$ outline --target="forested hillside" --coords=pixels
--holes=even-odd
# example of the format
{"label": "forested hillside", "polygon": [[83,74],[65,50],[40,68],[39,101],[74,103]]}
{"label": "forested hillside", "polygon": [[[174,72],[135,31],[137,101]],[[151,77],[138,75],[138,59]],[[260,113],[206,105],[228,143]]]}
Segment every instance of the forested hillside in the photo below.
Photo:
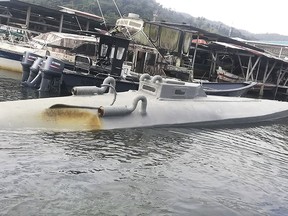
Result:
{"label": "forested hillside", "polygon": [[194,17],[188,14],[176,12],[172,10],[165,8],[154,0],[48,0],[21,0],[23,1],[48,7],[50,7],[58,10],[57,5],[64,6],[98,15],[102,15],[101,14],[99,7],[100,6],[105,18],[106,22],[112,25],[115,23],[116,19],[120,17],[114,2],[116,3],[122,15],[126,15],[129,13],[134,13],[139,14],[141,18],[148,20],[152,20],[154,17],[157,20],[180,23],[185,23],[190,24],[194,26],[208,31],[226,36],[237,37],[250,40],[258,40],[256,39],[265,40],[288,40],[288,36],[279,35],[275,34],[260,34],[262,35],[253,34],[249,32],[232,28],[220,22],[211,21],[203,17]]}

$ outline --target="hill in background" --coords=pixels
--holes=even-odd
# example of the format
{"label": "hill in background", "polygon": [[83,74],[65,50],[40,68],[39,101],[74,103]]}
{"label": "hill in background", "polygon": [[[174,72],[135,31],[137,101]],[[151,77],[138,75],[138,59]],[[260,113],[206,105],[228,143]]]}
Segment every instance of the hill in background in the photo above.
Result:
{"label": "hill in background", "polygon": [[100,5],[106,22],[113,26],[115,22],[120,16],[117,9],[118,8],[122,15],[126,15],[129,13],[134,13],[139,14],[142,19],[147,20],[151,20],[156,19],[156,20],[179,23],[185,23],[210,32],[219,34],[224,36],[228,36],[248,40],[277,41],[288,41],[288,36],[277,34],[254,34],[247,31],[233,28],[220,22],[214,21],[209,20],[203,17],[194,17],[188,14],[184,13],[177,12],[170,9],[164,7],[158,3],[154,0],[114,0],[117,4],[117,7],[116,7],[113,0],[97,0],[99,1],[91,0],[44,0],[22,0],[22,1],[40,5],[56,9],[58,5],[60,6],[64,6],[98,15],[102,15],[99,6]]}

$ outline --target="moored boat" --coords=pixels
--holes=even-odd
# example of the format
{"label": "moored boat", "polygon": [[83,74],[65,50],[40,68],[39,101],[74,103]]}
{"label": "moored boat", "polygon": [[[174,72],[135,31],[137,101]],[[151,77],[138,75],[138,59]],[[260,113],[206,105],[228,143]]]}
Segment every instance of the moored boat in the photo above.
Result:
{"label": "moored boat", "polygon": [[[171,79],[164,79],[159,76],[150,77],[148,74],[143,74],[140,79],[139,89],[117,93],[114,86],[115,80],[111,77],[107,78],[101,87],[75,87],[73,90],[74,96],[1,102],[0,111],[0,129],[14,129],[61,130],[100,130],[145,127],[181,126],[188,125],[196,126],[245,123],[252,123],[275,120],[288,117],[288,103],[277,101],[235,97],[207,96],[203,88],[200,84],[176,81]],[[109,92],[105,94],[106,88],[109,88]]]}
{"label": "moored boat", "polygon": [[[73,34],[54,32],[48,32],[36,36],[24,42],[16,40],[0,40],[0,68],[10,71],[18,72],[22,72],[22,68],[21,63],[24,52],[28,52],[44,57],[47,55],[57,58],[63,61],[68,68],[71,68],[71,65],[74,65],[75,56],[76,54],[72,51],[81,45],[96,44],[96,38],[91,36],[86,36]],[[93,58],[95,52],[93,50],[89,50],[89,52],[85,50],[86,55]],[[92,52],[93,54],[89,54]]]}
{"label": "moored boat", "polygon": [[244,96],[245,96],[247,92],[253,88],[255,85],[256,87],[257,82],[241,82],[237,83],[221,82],[204,82],[202,83],[205,93],[211,95],[231,96],[237,97]]}
{"label": "moored boat", "polygon": [[[156,60],[158,57],[156,49],[141,45],[134,44],[129,47],[129,40],[120,37],[108,35],[98,35],[99,44],[97,52],[97,61],[93,61],[89,56],[83,55],[76,55],[74,67],[72,70],[63,67],[55,73],[55,71],[48,76],[46,76],[50,81],[48,87],[40,84],[41,76],[36,76],[39,70],[43,76],[43,68],[51,68],[48,64],[54,61],[59,61],[59,59],[50,60],[52,57],[48,60],[36,61],[37,57],[36,53],[25,52],[22,62],[23,70],[22,82],[26,83],[28,86],[38,88],[43,91],[54,89],[61,89],[60,95],[69,95],[73,87],[82,85],[93,86],[100,86],[106,77],[111,76],[115,78],[117,84],[116,91],[138,90],[139,78],[144,72],[160,73],[161,70],[157,71],[157,67]],[[238,83],[226,83],[202,82],[205,93],[211,95],[234,96],[242,96],[257,83],[246,82]],[[55,83],[60,85],[54,87],[50,85]],[[127,60],[127,56],[130,56],[131,62]],[[35,67],[38,71],[35,73]],[[132,66],[135,71],[131,70]],[[37,77],[38,81],[33,78]],[[131,57],[131,52],[133,53],[132,58]],[[150,61],[146,60],[150,58]],[[33,84],[38,83],[38,85]]]}

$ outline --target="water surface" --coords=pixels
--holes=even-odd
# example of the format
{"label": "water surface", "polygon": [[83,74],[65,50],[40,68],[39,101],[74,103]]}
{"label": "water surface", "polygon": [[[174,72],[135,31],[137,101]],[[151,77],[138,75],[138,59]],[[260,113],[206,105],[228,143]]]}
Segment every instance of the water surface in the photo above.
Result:
{"label": "water surface", "polygon": [[[156,128],[102,131],[94,132],[48,132],[29,130],[23,130],[14,131],[0,130],[0,215],[187,215],[273,215],[277,216],[288,215],[288,172],[287,168],[288,158],[288,125],[285,120],[271,124],[259,125],[242,125],[230,127],[206,128]],[[19,77],[6,77],[2,74],[0,78],[0,101],[32,98],[36,96],[26,91],[19,84]]]}

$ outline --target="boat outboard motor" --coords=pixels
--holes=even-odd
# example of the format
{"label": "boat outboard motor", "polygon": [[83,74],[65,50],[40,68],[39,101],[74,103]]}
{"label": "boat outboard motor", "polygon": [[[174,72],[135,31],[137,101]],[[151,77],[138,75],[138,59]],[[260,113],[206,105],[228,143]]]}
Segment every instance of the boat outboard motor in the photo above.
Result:
{"label": "boat outboard motor", "polygon": [[39,72],[40,67],[43,62],[44,59],[39,57],[34,61],[34,62],[30,68],[30,73],[28,78],[26,82],[24,83],[28,86],[34,88],[39,88],[40,86],[41,81],[42,77],[41,75],[41,71]]}
{"label": "boat outboard motor", "polygon": [[30,68],[34,62],[38,57],[42,57],[41,56],[31,52],[25,51],[23,55],[22,62],[21,60],[22,70],[22,83],[26,81],[27,81],[28,78],[30,73]]}
{"label": "boat outboard motor", "polygon": [[42,78],[40,86],[39,91],[46,92],[58,92],[60,93],[61,82],[62,80],[62,76],[64,68],[64,62],[60,60],[53,58],[50,56],[48,56],[41,66],[40,70],[42,75]]}

